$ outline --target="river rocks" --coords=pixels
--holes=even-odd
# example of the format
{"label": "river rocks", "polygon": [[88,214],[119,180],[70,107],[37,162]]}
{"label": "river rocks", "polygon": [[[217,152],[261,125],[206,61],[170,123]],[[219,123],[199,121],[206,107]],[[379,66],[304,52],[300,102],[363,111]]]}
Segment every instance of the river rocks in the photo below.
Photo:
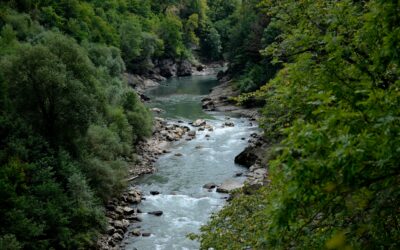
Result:
{"label": "river rocks", "polygon": [[188,76],[192,75],[192,67],[191,63],[187,60],[183,60],[178,64],[177,71],[177,76]]}
{"label": "river rocks", "polygon": [[107,234],[109,235],[113,235],[115,232],[116,231],[114,227],[110,225],[108,225],[106,231]]}
{"label": "river rocks", "polygon": [[136,212],[135,211],[133,208],[129,207],[124,207],[123,209],[123,213],[126,215],[130,215]]}
{"label": "river rocks", "polygon": [[252,166],[257,161],[258,157],[254,152],[254,148],[253,146],[249,146],[245,148],[245,150],[235,157],[234,161],[237,165],[238,164],[248,167]]}
{"label": "river rocks", "polygon": [[187,60],[183,60],[176,62],[175,60],[171,59],[164,59],[160,60],[154,60],[153,65],[154,63],[154,67],[151,73],[155,76],[161,75],[162,77],[166,77],[168,78],[174,76],[188,76],[192,75],[193,70],[192,68],[192,64]]}
{"label": "river rocks", "polygon": [[188,131],[188,136],[191,137],[195,137],[196,135],[196,131],[190,131],[189,133]]}
{"label": "river rocks", "polygon": [[178,157],[180,157],[184,155],[181,153],[175,153],[177,154],[173,154]]}
{"label": "river rocks", "polygon": [[210,99],[212,98],[206,98],[202,99],[202,108],[207,111],[215,111],[216,109],[215,104],[213,100]]}
{"label": "river rocks", "polygon": [[202,119],[197,119],[197,120],[193,122],[192,126],[197,127],[204,126],[206,125],[206,121]]}
{"label": "river rocks", "polygon": [[153,212],[148,212],[148,214],[158,216],[160,216],[164,213],[161,211],[151,211]]}
{"label": "river rocks", "polygon": [[147,232],[143,232],[142,235],[142,237],[147,237],[151,236],[151,233]]}
{"label": "river rocks", "polygon": [[152,108],[151,111],[155,113],[159,113],[157,114],[162,113],[165,111],[159,108]]}
{"label": "river rocks", "polygon": [[255,166],[256,163],[263,162],[264,155],[265,149],[268,145],[266,141],[264,141],[264,138],[255,133],[254,132],[249,140],[250,145],[243,150],[240,154],[235,157],[235,163],[245,166],[249,168],[252,166]]}
{"label": "river rocks", "polygon": [[125,217],[125,219],[129,220],[131,222],[140,222],[143,220],[139,217],[138,216],[136,212],[135,214],[131,214],[131,215]]}
{"label": "river rocks", "polygon": [[150,194],[153,195],[158,195],[161,193],[158,191],[150,191]]}
{"label": "river rocks", "polygon": [[235,175],[235,177],[239,177],[243,175],[243,172],[236,172]]}
{"label": "river rocks", "polygon": [[123,240],[123,236],[122,235],[118,233],[114,233],[112,236],[113,240],[116,241],[122,241]]}
{"label": "river rocks", "polygon": [[153,87],[159,86],[159,83],[151,79],[147,78],[143,76],[133,74],[125,73],[124,76],[128,84],[129,85],[139,92],[143,92],[145,89]]}
{"label": "river rocks", "polygon": [[130,224],[128,220],[122,219],[124,220],[117,220],[113,222],[113,224],[116,229],[120,229],[124,231],[126,231],[129,225]]}
{"label": "river rocks", "polygon": [[217,185],[214,183],[208,183],[204,185],[203,184],[203,188],[208,189],[214,189]]}
{"label": "river rocks", "polygon": [[235,126],[233,122],[231,121],[226,121],[226,123],[225,121],[223,125],[227,127],[234,127]]}
{"label": "river rocks", "polygon": [[164,59],[159,61],[157,67],[160,74],[161,75],[168,78],[169,77],[176,76],[177,70],[177,66],[173,60],[171,59]]}
{"label": "river rocks", "polygon": [[218,186],[216,191],[220,193],[229,193],[237,189],[243,188],[244,184],[238,181],[234,180],[227,180],[219,186]]}
{"label": "river rocks", "polygon": [[233,83],[224,77],[223,78],[221,73],[221,84],[213,88],[211,92],[207,97],[202,99],[202,106],[204,110],[210,111],[214,111],[229,112],[241,115],[242,116],[247,117],[258,120],[260,116],[259,111],[258,113],[258,108],[247,108],[236,105],[235,101],[231,97],[239,96],[240,91],[235,88]]}
{"label": "river rocks", "polygon": [[205,66],[201,64],[200,64],[196,66],[196,70],[201,72],[202,71],[204,70]]}
{"label": "river rocks", "polygon": [[131,233],[132,235],[137,237],[141,236],[141,233],[139,229],[134,229]]}

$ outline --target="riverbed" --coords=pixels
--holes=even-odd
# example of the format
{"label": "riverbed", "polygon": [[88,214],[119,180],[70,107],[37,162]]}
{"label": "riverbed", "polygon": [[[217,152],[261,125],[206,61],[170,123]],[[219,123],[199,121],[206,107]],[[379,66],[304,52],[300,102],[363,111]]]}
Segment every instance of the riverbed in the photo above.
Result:
{"label": "riverbed", "polygon": [[[189,141],[183,140],[173,143],[169,149],[170,153],[161,156],[155,164],[158,171],[154,174],[141,177],[135,183],[142,191],[146,199],[137,207],[143,212],[141,216],[142,222],[131,226],[131,231],[136,227],[140,227],[140,231],[151,233],[149,237],[136,237],[128,233],[123,242],[125,249],[136,249],[140,250],[155,249],[199,249],[199,243],[188,239],[186,234],[193,233],[198,233],[201,226],[207,222],[211,214],[221,208],[226,201],[227,195],[218,193],[214,190],[203,189],[203,184],[210,183],[220,184],[227,180],[244,181],[244,177],[236,177],[237,173],[245,173],[246,169],[234,163],[234,158],[246,147],[248,139],[251,133],[257,132],[257,126],[245,118],[235,117],[227,113],[209,112],[203,112],[201,105],[201,101],[218,82],[215,76],[210,76],[195,76],[169,79],[156,88],[148,90],[146,94],[151,98],[150,107],[162,108],[165,112],[159,115],[170,121],[190,126],[191,130],[198,130],[189,124],[193,120],[201,118],[206,120],[207,124],[212,126],[213,130],[196,131],[196,138]],[[164,213],[160,216],[155,216],[146,213],[159,210]],[[234,123],[233,127],[223,125],[228,121]],[[160,195],[150,195],[150,191],[159,191]]]}

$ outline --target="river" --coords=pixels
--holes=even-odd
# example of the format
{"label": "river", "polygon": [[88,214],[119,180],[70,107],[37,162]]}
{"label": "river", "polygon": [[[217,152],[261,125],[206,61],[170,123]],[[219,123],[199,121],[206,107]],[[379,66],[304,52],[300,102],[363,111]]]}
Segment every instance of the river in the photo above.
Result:
{"label": "river", "polygon": [[[206,119],[207,123],[213,126],[214,131],[197,131],[196,139],[189,141],[183,140],[173,143],[169,150],[172,152],[161,156],[155,164],[158,170],[155,174],[144,176],[137,180],[135,184],[139,186],[146,198],[139,206],[143,222],[138,224],[143,232],[151,232],[151,237],[141,237],[127,236],[124,240],[125,249],[136,249],[140,250],[163,249],[167,250],[182,249],[199,249],[199,243],[188,239],[186,235],[190,233],[198,233],[200,227],[207,222],[211,214],[219,209],[224,205],[227,195],[215,192],[215,188],[212,192],[202,188],[204,184],[212,182],[219,184],[230,179],[244,181],[244,177],[235,177],[235,172],[245,172],[246,169],[234,163],[234,157],[245,148],[250,134],[257,131],[256,125],[250,123],[247,119],[216,112],[204,112],[201,107],[201,99],[209,93],[210,89],[218,84],[215,76],[191,76],[193,77],[172,78],[163,83],[159,87],[149,90],[146,94],[152,99],[150,106],[160,108],[167,111],[161,115],[171,121],[187,123],[199,118]],[[158,210],[163,211],[163,215],[159,217],[145,213]],[[228,119],[234,123],[235,127],[222,127]],[[160,195],[151,196],[149,191],[159,191]],[[183,156],[175,156],[179,152]]]}

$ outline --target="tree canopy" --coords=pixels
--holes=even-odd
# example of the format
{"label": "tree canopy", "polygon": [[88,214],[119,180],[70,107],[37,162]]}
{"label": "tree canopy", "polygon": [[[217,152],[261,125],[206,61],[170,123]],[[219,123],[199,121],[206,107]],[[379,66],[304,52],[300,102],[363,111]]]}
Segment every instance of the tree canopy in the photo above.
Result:
{"label": "tree canopy", "polygon": [[264,1],[258,3],[258,15],[265,15],[269,21],[263,35],[272,27],[280,32],[261,50],[261,55],[273,58],[272,62],[282,65],[280,71],[256,92],[244,95],[238,99],[245,103],[250,97],[265,101],[262,124],[267,139],[276,145],[268,149],[269,161],[264,163],[269,169],[270,184],[253,195],[242,194],[219,213],[204,227],[201,237],[202,249],[315,249],[395,249],[399,248],[399,154],[400,137],[399,110],[399,14],[397,1],[291,1]]}

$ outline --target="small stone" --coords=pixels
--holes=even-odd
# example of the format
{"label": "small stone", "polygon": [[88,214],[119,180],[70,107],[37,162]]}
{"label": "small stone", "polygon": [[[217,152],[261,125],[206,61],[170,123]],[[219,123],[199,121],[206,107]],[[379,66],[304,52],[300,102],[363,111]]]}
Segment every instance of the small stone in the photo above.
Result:
{"label": "small stone", "polygon": [[237,189],[239,189],[243,187],[243,184],[237,181],[232,180],[228,180],[223,183],[223,184],[218,187],[216,191],[220,193],[229,193]]}
{"label": "small stone", "polygon": [[134,229],[131,233],[132,235],[137,237],[141,236],[141,233],[139,229]]}
{"label": "small stone", "polygon": [[192,126],[197,127],[204,126],[206,125],[206,121],[202,119],[197,119],[197,120],[193,122]]}
{"label": "small stone", "polygon": [[199,149],[203,148],[203,146],[199,145],[198,145],[194,148]]}
{"label": "small stone", "polygon": [[118,214],[123,214],[124,212],[122,207],[121,206],[117,206],[115,209],[115,212]]}
{"label": "small stone", "polygon": [[122,222],[124,228],[125,228],[129,227],[130,223],[129,220],[123,219]]}
{"label": "small stone", "polygon": [[112,238],[116,241],[122,241],[123,240],[123,236],[117,233],[116,233],[112,235]]}
{"label": "small stone", "polygon": [[211,136],[208,134],[206,134],[205,137],[208,138]]}
{"label": "small stone", "polygon": [[160,113],[164,112],[162,109],[158,108],[152,108],[151,111],[156,113]]}
{"label": "small stone", "polygon": [[229,121],[228,121],[224,123],[224,126],[230,127],[234,127],[235,126],[233,122]]}
{"label": "small stone", "polygon": [[160,216],[164,213],[161,211],[151,211],[153,212],[148,212],[148,214],[158,216]]}
{"label": "small stone", "polygon": [[151,236],[151,233],[147,232],[143,232],[142,235],[143,237],[147,237]]}
{"label": "small stone", "polygon": [[110,226],[108,226],[106,231],[108,235],[113,235],[115,231],[115,228],[109,225]]}
{"label": "small stone", "polygon": [[208,189],[212,189],[216,187],[217,185],[214,183],[208,183],[204,185],[203,184],[203,188]]}
{"label": "small stone", "polygon": [[121,222],[123,221],[116,220],[118,221],[114,221],[114,227],[118,229],[123,229],[124,227],[123,223]]}
{"label": "small stone", "polygon": [[153,195],[158,195],[161,193],[158,191],[150,191],[150,194]]}
{"label": "small stone", "polygon": [[125,215],[130,215],[136,212],[135,211],[133,208],[129,207],[124,207],[123,210]]}
{"label": "small stone", "polygon": [[181,153],[175,153],[177,154],[173,154],[178,157],[183,156],[183,154]]}

